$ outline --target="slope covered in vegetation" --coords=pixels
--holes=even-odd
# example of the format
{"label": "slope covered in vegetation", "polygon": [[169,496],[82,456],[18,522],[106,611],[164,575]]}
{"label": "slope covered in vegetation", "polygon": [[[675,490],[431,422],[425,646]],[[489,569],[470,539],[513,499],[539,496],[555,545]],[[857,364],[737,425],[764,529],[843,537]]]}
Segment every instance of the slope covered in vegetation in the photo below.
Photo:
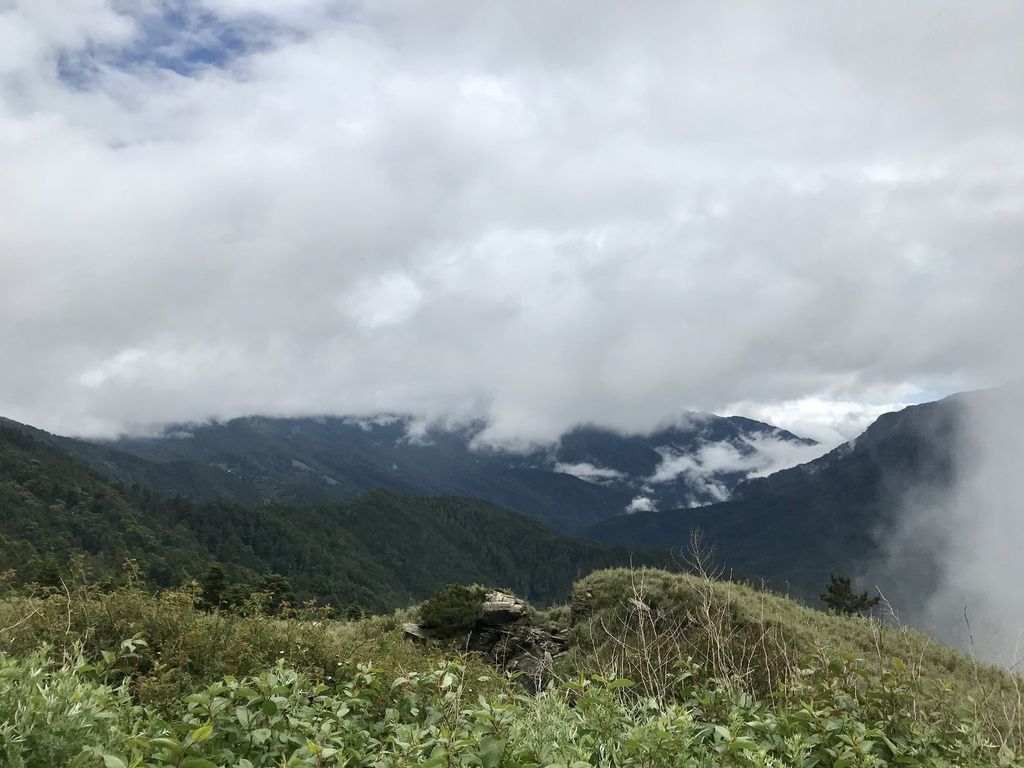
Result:
{"label": "slope covered in vegetation", "polygon": [[[685,413],[675,423],[645,435],[630,435],[594,426],[579,426],[565,433],[554,443],[523,453],[477,446],[475,442],[486,424],[478,423],[459,428],[434,427],[419,433],[409,417],[344,418],[340,417],[292,418],[243,417],[224,422],[170,426],[162,435],[93,442],[56,436],[21,425],[39,439],[66,451],[111,479],[128,484],[138,483],[164,494],[201,502],[224,500],[248,505],[268,503],[305,504],[345,503],[369,490],[386,489],[417,495],[457,495],[483,499],[541,521],[562,532],[575,533],[583,526],[622,514],[635,496],[643,495],[659,508],[709,503],[719,499],[758,466],[757,456],[764,444],[806,447],[814,442],[762,422],[702,413]],[[731,462],[695,477],[686,472],[658,472],[665,462],[689,455],[697,460],[706,449],[732,456]]]}
{"label": "slope covered in vegetation", "polygon": [[[602,521],[585,532],[598,541],[625,546],[683,548],[694,529],[700,529],[716,546],[718,559],[724,565],[811,599],[816,596],[832,572],[879,574],[886,538],[899,524],[905,500],[925,493],[938,494],[948,491],[954,479],[955,457],[965,449],[963,422],[965,405],[992,396],[984,392],[959,395],[880,416],[861,436],[814,461],[740,484],[729,501],[698,508],[638,513]],[[902,591],[900,583],[885,583],[885,591],[902,603],[925,594],[936,565],[921,554],[915,568],[906,568],[902,579],[912,578],[919,586]]]}
{"label": "slope covered in vegetation", "polygon": [[780,598],[701,576],[617,570],[596,573],[576,585],[571,606],[532,615],[530,622],[569,629],[570,651],[549,663],[546,688],[532,696],[456,644],[409,642],[401,637],[400,623],[407,614],[340,623],[321,613],[290,617],[199,612],[189,589],[152,596],[131,588],[106,594],[77,590],[45,596],[10,595],[0,605],[0,759],[16,768],[153,766],[183,768],[354,765],[397,766],[478,766],[520,768],[774,766],[1020,766],[1019,678],[933,646],[911,631],[883,627],[871,620],[823,615]]}
{"label": "slope covered in vegetation", "polygon": [[179,498],[167,500],[143,488],[112,485],[62,452],[17,429],[0,427],[0,570],[13,570],[19,582],[41,581],[55,584],[75,568],[94,580],[118,576],[129,559],[146,580],[161,587],[201,578],[211,563],[224,563],[229,583],[255,583],[271,572],[287,577],[300,599],[313,597],[339,605],[356,604],[371,610],[389,610],[424,597],[449,582],[480,581],[504,585],[540,603],[565,598],[573,580],[594,569],[644,559],[625,550],[566,538],[525,517],[480,501],[457,498],[418,498],[390,492],[368,493],[347,504],[301,508],[284,505],[249,507],[227,503],[195,504]]}

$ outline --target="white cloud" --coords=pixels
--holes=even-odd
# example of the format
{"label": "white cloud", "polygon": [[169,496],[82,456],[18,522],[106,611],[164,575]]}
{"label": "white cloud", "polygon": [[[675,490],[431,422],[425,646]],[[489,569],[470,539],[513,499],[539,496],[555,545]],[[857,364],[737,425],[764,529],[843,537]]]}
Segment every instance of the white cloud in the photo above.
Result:
{"label": "white cloud", "polygon": [[675,481],[681,475],[701,475],[710,474],[709,470],[705,471],[698,457],[689,453],[676,453],[668,449],[663,449],[659,452],[662,459],[652,476],[648,479],[648,483],[657,484]]}
{"label": "white cloud", "polygon": [[78,380],[84,387],[100,387],[112,379],[130,377],[133,369],[146,359],[147,354],[144,350],[136,349],[124,350],[95,366],[91,367],[79,375]]}
{"label": "white cloud", "polygon": [[373,329],[402,324],[414,315],[422,300],[423,294],[414,281],[405,274],[397,273],[389,273],[370,281],[363,281],[349,294],[339,301],[339,308],[350,313],[362,328]]}
{"label": "white cloud", "polygon": [[715,477],[716,473],[723,471],[728,463],[735,464],[742,463],[742,458],[736,450],[727,444],[710,444],[701,447],[696,454],[683,453],[679,454],[670,449],[658,450],[663,459],[654,473],[646,482],[654,485],[677,481],[680,476],[684,477],[688,486],[696,495],[693,504],[726,501],[730,495],[727,485]]}
{"label": "white cloud", "polygon": [[371,432],[377,428],[390,426],[407,420],[402,417],[397,415],[387,414],[374,414],[376,415],[365,417],[345,417],[344,423],[358,426],[363,432]]}
{"label": "white cloud", "polygon": [[649,512],[656,511],[656,506],[654,502],[651,498],[643,496],[636,496],[630,501],[625,510],[626,514],[631,514],[639,512]]}
{"label": "white cloud", "polygon": [[812,438],[830,449],[859,435],[881,414],[898,410],[923,399],[919,389],[903,385],[895,388],[897,392],[914,400],[881,402],[836,401],[818,396],[811,396],[769,404],[760,404],[748,402],[732,403],[725,410],[762,421],[788,430],[800,436]]}
{"label": "white cloud", "polygon": [[669,446],[660,448],[661,462],[646,482],[653,485],[675,482],[681,475],[716,501],[726,500],[729,495],[728,487],[716,477],[724,474],[737,473],[747,477],[761,477],[817,458],[829,450],[829,446],[820,444],[810,445],[781,439],[770,434],[755,434],[744,438],[739,445],[727,442],[705,442],[694,452],[682,453]]}
{"label": "white cloud", "polygon": [[555,473],[556,472],[572,475],[589,482],[598,482],[620,479],[626,477],[623,472],[610,468],[599,467],[589,463],[583,462],[579,463],[557,463],[554,468]]}
{"label": "white cloud", "polygon": [[809,462],[825,454],[832,446],[821,443],[811,445],[780,439],[768,434],[756,434],[744,442],[752,449],[756,461],[748,472],[748,477],[763,477],[788,468]]}
{"label": "white cloud", "polygon": [[[20,0],[0,10],[0,359],[0,413],[63,432],[109,432],[157,421],[187,421],[252,413],[412,413],[423,418],[489,416],[488,442],[544,441],[583,421],[642,433],[683,408],[721,411],[741,401],[767,408],[817,397],[837,403],[901,403],[873,396],[909,382],[930,392],[1019,374],[1021,356],[1006,353],[1023,321],[1020,195],[1024,174],[1024,49],[1018,43],[1024,8],[1008,1],[984,6],[869,3],[808,9],[805,4],[649,4],[639,9],[572,2],[543,12],[501,2],[478,9],[455,3],[193,0],[188,12],[213,11],[247,43],[221,60],[180,75],[153,58],[154,11],[170,5]],[[852,412],[806,416],[841,439],[865,418]],[[188,29],[161,54],[183,57],[212,30]]]}

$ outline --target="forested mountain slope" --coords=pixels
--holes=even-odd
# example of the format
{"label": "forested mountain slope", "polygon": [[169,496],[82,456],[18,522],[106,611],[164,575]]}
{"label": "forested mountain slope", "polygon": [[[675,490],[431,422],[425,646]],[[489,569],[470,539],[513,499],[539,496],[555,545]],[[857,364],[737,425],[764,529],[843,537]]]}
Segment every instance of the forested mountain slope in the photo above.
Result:
{"label": "forested mountain slope", "polygon": [[[299,596],[312,596],[339,604],[356,603],[371,609],[388,609],[419,599],[448,582],[482,582],[502,584],[543,603],[566,595],[572,580],[596,568],[643,559],[630,553],[564,537],[525,517],[480,501],[460,498],[419,498],[392,492],[367,493],[348,503],[307,507],[280,505],[250,507],[224,502],[198,504],[179,498],[168,500],[139,486],[128,487],[111,484],[69,456],[20,429],[0,426],[0,570],[13,569],[21,582],[68,571],[71,559],[78,555],[93,579],[118,575],[125,560],[135,560],[142,573],[156,584],[165,585],[200,577],[212,561],[225,564],[231,580],[253,580],[272,571],[288,577]],[[658,555],[644,561],[665,560]]]}
{"label": "forested mountain slope", "polygon": [[[605,543],[671,548],[685,546],[693,529],[700,529],[715,547],[719,562],[752,578],[767,578],[774,586],[815,599],[832,572],[859,574],[870,571],[882,559],[885,534],[897,522],[903,500],[920,489],[938,492],[949,488],[954,479],[956,453],[961,445],[964,398],[982,395],[957,396],[882,415],[862,436],[809,463],[740,484],[729,501],[699,508],[633,514],[598,523],[586,533]],[[925,573],[929,566],[922,561],[920,570]]]}
{"label": "forested mountain slope", "polygon": [[496,449],[477,444],[485,424],[422,430],[408,417],[344,418],[240,418],[226,422],[168,427],[162,436],[92,443],[40,434],[110,477],[126,483],[138,482],[168,495],[181,495],[196,501],[227,500],[248,504],[281,502],[302,504],[347,501],[365,491],[382,488],[418,495],[456,495],[480,498],[535,518],[566,533],[624,512],[630,504],[662,508],[722,501],[743,478],[769,467],[778,452],[807,457],[815,452],[814,442],[751,419],[688,413],[671,425],[646,435],[627,435],[592,426],[574,428],[551,445],[524,453]]}

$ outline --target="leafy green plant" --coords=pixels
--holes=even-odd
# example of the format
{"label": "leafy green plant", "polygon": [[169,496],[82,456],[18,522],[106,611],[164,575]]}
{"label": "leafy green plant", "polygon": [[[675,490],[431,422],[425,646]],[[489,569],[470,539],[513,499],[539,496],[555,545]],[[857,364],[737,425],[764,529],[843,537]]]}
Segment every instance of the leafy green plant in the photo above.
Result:
{"label": "leafy green plant", "polygon": [[831,660],[823,656],[770,697],[756,698],[723,681],[707,677],[697,664],[681,671],[675,683],[676,700],[666,703],[634,695],[632,681],[579,676],[531,697],[503,685],[473,696],[470,667],[454,660],[392,678],[365,663],[327,683],[281,662],[253,676],[225,677],[182,697],[179,716],[166,717],[132,702],[126,686],[106,682],[140,646],[128,644],[95,665],[80,658],[55,664],[43,650],[21,659],[0,655],[0,757],[13,768],[67,765],[77,768],[186,768],[372,765],[495,768],[581,768],[594,765],[632,768],[780,767],[784,766],[973,768],[1021,765],[1012,745],[994,743],[968,709],[929,688],[898,663],[878,673],[856,658]]}
{"label": "leafy green plant", "polygon": [[[98,682],[98,666],[86,663],[80,648],[74,648],[66,661],[58,663],[51,660],[48,649],[44,648],[28,656],[17,658],[0,653],[0,763],[7,768],[51,768],[55,766],[86,765],[89,750],[102,748],[113,730],[127,726],[135,712],[126,687]],[[111,661],[117,657],[108,651]]]}
{"label": "leafy green plant", "polygon": [[[911,635],[893,633],[865,619],[822,614],[723,585],[668,574],[611,572],[582,582],[573,609],[575,652],[540,694],[530,695],[474,657],[440,643],[418,644],[403,640],[395,625],[410,615],[342,622],[309,607],[289,617],[199,610],[198,588],[151,595],[133,588],[97,593],[68,592],[0,600],[0,763],[5,768],[191,768],[367,765],[496,768],[710,768],[809,766],[860,768],[894,765],[942,768],[1022,765],[1019,709],[1007,711],[1001,725],[988,716],[1009,701],[991,693],[1019,678],[974,666],[974,688],[966,687],[963,669],[949,662],[942,668],[958,677],[945,683],[934,669],[961,656],[934,656]],[[483,588],[450,589],[449,617],[476,615]],[[755,642],[772,620],[788,625],[774,654]],[[779,664],[775,686],[749,677],[750,669]],[[581,644],[581,632],[616,628],[589,649]],[[565,621],[564,610],[547,616],[554,623]],[[861,638],[860,648],[842,633]]]}

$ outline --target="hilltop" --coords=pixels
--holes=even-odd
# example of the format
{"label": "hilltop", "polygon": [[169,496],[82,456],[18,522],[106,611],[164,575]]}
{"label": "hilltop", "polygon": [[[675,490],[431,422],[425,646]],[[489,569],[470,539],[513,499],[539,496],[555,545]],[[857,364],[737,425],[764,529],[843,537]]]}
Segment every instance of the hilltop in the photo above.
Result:
{"label": "hilltop", "polygon": [[594,573],[576,584],[569,605],[545,611],[529,610],[497,633],[555,630],[568,639],[565,652],[535,660],[545,676],[541,692],[529,695],[484,656],[462,651],[466,637],[424,642],[402,638],[401,624],[417,607],[390,616],[340,622],[322,613],[282,617],[197,610],[194,594],[184,589],[154,596],[129,588],[103,594],[80,589],[44,596],[10,595],[0,600],[0,721],[13,724],[17,739],[0,740],[0,756],[24,768],[72,763],[85,768],[142,764],[199,768],[231,764],[262,768],[343,764],[581,768],[589,765],[658,768],[903,765],[954,768],[1019,765],[1022,734],[1018,677],[933,644],[912,631],[884,626],[871,619],[826,615],[777,596],[697,574],[619,569]]}

